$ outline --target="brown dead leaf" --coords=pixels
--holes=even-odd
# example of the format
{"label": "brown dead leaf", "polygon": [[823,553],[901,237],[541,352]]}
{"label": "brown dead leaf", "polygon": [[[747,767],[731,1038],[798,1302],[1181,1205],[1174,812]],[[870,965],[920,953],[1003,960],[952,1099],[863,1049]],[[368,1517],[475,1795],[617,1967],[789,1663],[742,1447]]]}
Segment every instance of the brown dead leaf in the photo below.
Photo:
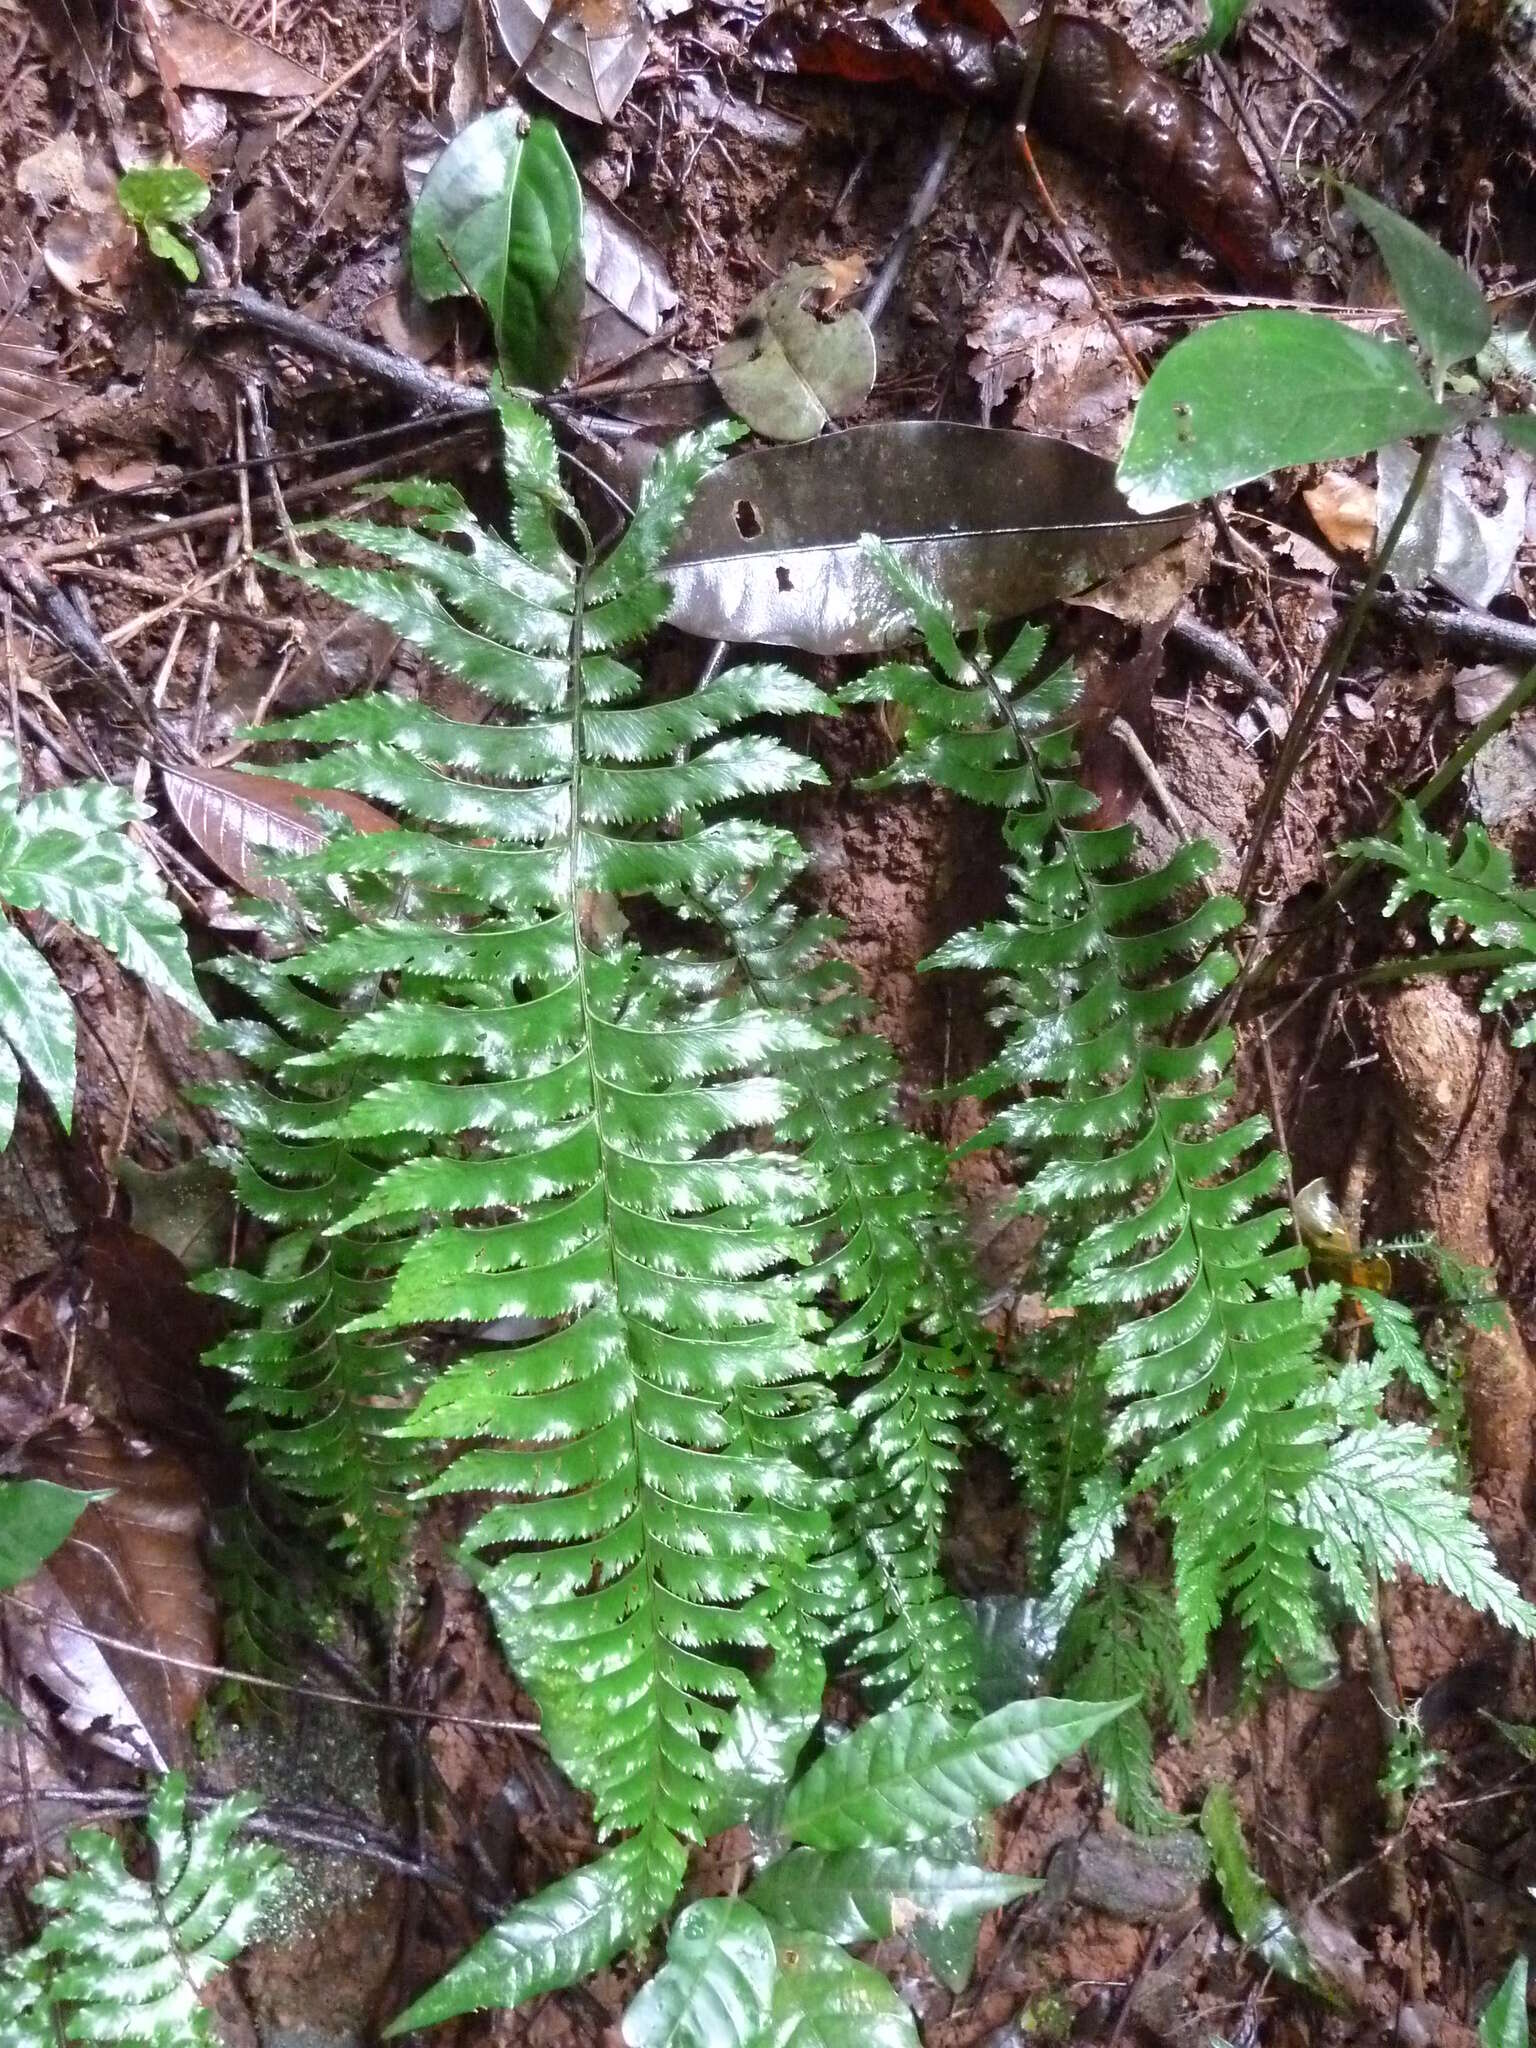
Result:
{"label": "brown dead leaf", "polygon": [[1339,552],[1368,556],[1374,551],[1377,504],[1375,488],[1342,471],[1326,471],[1317,484],[1302,491],[1303,500],[1329,545]]}
{"label": "brown dead leaf", "polygon": [[820,259],[820,266],[827,279],[827,284],[818,302],[823,309],[829,310],[841,304],[868,282],[868,268],[863,256],[856,252],[842,257],[827,257]]}
{"label": "brown dead leaf", "polygon": [[189,88],[275,99],[307,98],[321,90],[325,81],[261,41],[192,8],[169,4],[169,0],[151,0],[155,32],[155,53],[165,86],[172,91]]}
{"label": "brown dead leaf", "polygon": [[134,227],[121,213],[92,213],[70,208],[53,216],[43,237],[43,258],[49,273],[65,291],[81,297],[89,287],[101,287],[103,296],[116,303],[115,285],[126,275],[134,259],[137,239]]}
{"label": "brown dead leaf", "polygon": [[58,135],[19,162],[14,173],[17,191],[46,211],[68,206],[86,212],[104,212],[116,209],[115,182],[105,161],[94,153],[84,152],[76,134]]}
{"label": "brown dead leaf", "polygon": [[[81,1490],[110,1492],[112,1498],[92,1504],[41,1573],[19,1591],[11,1616],[12,1650],[21,1669],[52,1696],[64,1726],[106,1752],[161,1771],[188,1757],[190,1724],[210,1684],[208,1674],[187,1667],[214,1663],[218,1649],[217,1610],[200,1554],[207,1516],[193,1471],[176,1454],[98,1423],[79,1429],[62,1420],[28,1442],[24,1462],[25,1474]],[[118,1644],[93,1641],[94,1636],[117,1638]]]}
{"label": "brown dead leaf", "polygon": [[186,832],[225,875],[252,894],[282,901],[287,892],[266,873],[267,861],[313,852],[326,842],[327,832],[314,816],[314,805],[344,815],[358,832],[394,831],[395,821],[367,801],[349,792],[305,788],[272,776],[218,768],[166,769],[161,774],[171,807]]}
{"label": "brown dead leaf", "polygon": [[637,0],[493,0],[495,21],[504,46],[530,86],[578,117],[606,124],[613,121],[637,80],[649,47],[649,23]]}
{"label": "brown dead leaf", "polygon": [[1159,626],[1167,623],[1189,595],[1208,575],[1212,556],[1211,536],[1202,525],[1147,560],[1134,564],[1082,596],[1067,601],[1083,609],[1105,613],[1131,626]]}

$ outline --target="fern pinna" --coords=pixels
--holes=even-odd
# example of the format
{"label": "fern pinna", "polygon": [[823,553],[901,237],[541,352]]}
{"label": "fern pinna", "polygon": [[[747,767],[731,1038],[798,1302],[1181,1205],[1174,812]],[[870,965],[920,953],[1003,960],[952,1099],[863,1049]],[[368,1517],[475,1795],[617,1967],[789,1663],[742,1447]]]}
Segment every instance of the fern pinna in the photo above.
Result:
{"label": "fern pinna", "polygon": [[1271,1199],[1285,1171],[1261,1117],[1231,1120],[1233,1034],[1224,1030],[1178,1045],[1171,1032],[1231,979],[1235,963],[1217,942],[1243,915],[1237,901],[1200,890],[1218,855],[1207,842],[1184,847],[1162,868],[1136,872],[1134,828],[1094,826],[1095,800],[1073,779],[1075,678],[1063,667],[1031,684],[1045,636],[1025,628],[1000,658],[963,648],[941,601],[885,550],[876,550],[883,574],[920,629],[932,664],[885,663],[844,693],[850,701],[896,701],[909,717],[902,753],[880,781],[933,783],[1005,812],[1012,896],[1008,917],[948,942],[927,964],[999,976],[1004,1049],[971,1086],[1002,1103],[978,1141],[1014,1148],[1025,1170],[1021,1204],[1053,1218],[1058,1306],[1093,1333],[1080,1362],[1103,1442],[1131,1463],[1083,1486],[1065,1517],[1050,1602],[1062,1620],[1100,1579],[1132,1496],[1150,1490],[1171,1523],[1175,1598],[1186,1682],[1202,1668],[1208,1638],[1228,1603],[1247,1627],[1249,1668],[1324,1648],[1326,1585],[1357,1613],[1368,1609],[1368,1573],[1410,1566],[1530,1633],[1536,1613],[1501,1575],[1453,1483],[1449,1460],[1416,1428],[1342,1410],[1321,1344],[1334,1294],[1296,1286],[1302,1251],[1284,1244],[1286,1209]]}
{"label": "fern pinna", "polygon": [[[538,1699],[552,1752],[593,1798],[602,1831],[635,1831],[606,1861],[614,1947],[650,1925],[674,1893],[707,1790],[708,1747],[750,1686],[751,1656],[804,1645],[796,1574],[826,1539],[833,1486],[801,1457],[826,1404],[805,1282],[824,1206],[815,1168],[755,1141],[792,1108],[776,1065],[822,1042],[811,1021],[723,991],[730,964],[643,953],[625,937],[615,901],[641,892],[742,890],[789,842],[731,807],[814,780],[814,768],[749,721],[825,708],[814,687],[776,666],[738,667],[676,702],[650,703],[617,652],[657,624],[667,600],[653,572],[698,475],[718,457],[726,432],[694,435],[660,457],[622,540],[598,560],[560,476],[553,438],[526,405],[501,399],[515,546],[487,531],[446,487],[402,488],[414,525],[343,522],[335,531],[384,565],[311,568],[306,580],[389,624],[480,695],[484,723],[383,696],[334,705],[272,731],[317,750],[288,774],[391,804],[399,830],[340,838],[298,867],[306,883],[370,895],[387,881],[396,905],[323,941],[318,979],[331,988],[369,976],[372,997],[277,1064],[282,1099],[338,1092],[318,1134],[350,1158],[388,1135],[397,1155],[362,1186],[340,1186],[323,1234],[331,1246],[380,1230],[408,1236],[385,1295],[342,1328],[349,1343],[450,1325],[456,1353],[397,1431],[408,1445],[473,1440],[431,1484],[435,1492],[496,1495],[466,1540],[510,1660]],[[313,947],[284,970],[285,1001],[317,979]]]}

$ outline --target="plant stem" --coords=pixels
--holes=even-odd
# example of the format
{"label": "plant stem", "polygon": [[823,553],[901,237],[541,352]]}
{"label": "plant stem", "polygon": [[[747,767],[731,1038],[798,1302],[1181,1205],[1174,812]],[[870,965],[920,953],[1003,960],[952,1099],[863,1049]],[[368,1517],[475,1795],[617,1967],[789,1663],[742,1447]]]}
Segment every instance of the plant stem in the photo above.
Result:
{"label": "plant stem", "polygon": [[1382,579],[1425,488],[1441,444],[1441,437],[1437,435],[1425,439],[1413,476],[1393,522],[1347,614],[1313,676],[1292,718],[1264,794],[1236,893],[1247,903],[1267,842],[1280,811],[1284,796],[1336,685],[1354,649]]}

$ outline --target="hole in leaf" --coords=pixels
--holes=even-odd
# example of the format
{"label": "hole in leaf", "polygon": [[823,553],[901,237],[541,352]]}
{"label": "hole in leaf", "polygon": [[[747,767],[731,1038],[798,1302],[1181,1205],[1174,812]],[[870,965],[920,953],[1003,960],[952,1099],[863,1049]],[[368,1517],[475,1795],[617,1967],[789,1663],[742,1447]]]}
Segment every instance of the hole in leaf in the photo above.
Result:
{"label": "hole in leaf", "polygon": [[776,566],[777,585],[780,592],[790,592],[793,588],[790,572],[782,563]]}
{"label": "hole in leaf", "polygon": [[750,500],[744,498],[737,501],[734,511],[734,518],[739,534],[744,538],[754,538],[762,533],[762,524],[755,507]]}

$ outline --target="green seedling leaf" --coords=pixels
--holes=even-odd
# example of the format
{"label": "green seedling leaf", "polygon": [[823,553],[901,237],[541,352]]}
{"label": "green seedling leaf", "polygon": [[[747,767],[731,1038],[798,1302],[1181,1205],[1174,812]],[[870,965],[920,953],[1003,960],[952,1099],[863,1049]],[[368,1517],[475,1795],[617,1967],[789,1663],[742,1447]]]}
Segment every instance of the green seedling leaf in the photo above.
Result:
{"label": "green seedling leaf", "polygon": [[780,1945],[770,2024],[759,2039],[773,2048],[919,2048],[919,2038],[911,2012],[883,1974],[854,1959],[826,1937],[808,1933]]}
{"label": "green seedling leaf", "polygon": [[195,251],[171,231],[173,225],[192,221],[205,209],[211,196],[209,186],[199,174],[185,166],[163,165],[127,170],[118,180],[117,195],[123,213],[143,231],[151,252],[172,263],[189,282],[195,282],[200,272]]}
{"label": "green seedling leaf", "polygon": [[1220,1782],[1210,1789],[1200,1813],[1200,1828],[1211,1851],[1213,1866],[1222,1896],[1239,1938],[1257,1953],[1267,1965],[1297,1983],[1324,1996],[1328,1995],[1301,1937],[1282,1906],[1260,1880],[1249,1858],[1229,1788]]}
{"label": "green seedling leaf", "polygon": [[785,1805],[782,1824],[793,1840],[824,1850],[914,1844],[978,1818],[1044,1776],[1131,1704],[1042,1699],[1014,1702],[966,1727],[932,1707],[902,1709],[879,1715],[822,1755],[793,1789]]}
{"label": "green seedling leaf", "polygon": [[1435,402],[1405,345],[1360,333],[1325,317],[1292,311],[1252,311],[1212,322],[1177,343],[1159,363],[1140,398],[1117,480],[1132,509],[1141,513],[1161,512],[1292,466],[1365,453],[1395,440],[1445,430],[1458,422],[1459,414]]}
{"label": "green seedling leaf", "polygon": [[427,301],[473,294],[486,309],[502,369],[509,382],[545,390],[558,386],[575,360],[585,288],[581,188],[556,126],[546,118],[531,119],[508,106],[473,120],[448,146],[431,171],[412,213],[409,260],[415,289]]}
{"label": "green seedling leaf", "polygon": [[1527,2007],[1528,1959],[1522,1955],[1515,1958],[1502,1982],[1482,2014],[1478,2027],[1478,2039],[1483,2048],[1529,2048],[1529,2029]]}
{"label": "green seedling leaf", "polygon": [[631,2003],[622,2018],[622,2036],[628,2048],[744,2048],[757,2037],[770,2008],[777,1968],[773,1935],[759,1911],[745,1901],[713,1898],[697,1901],[678,1917],[668,1943],[668,1960]]}
{"label": "green seedling leaf", "polygon": [[1377,246],[1409,322],[1437,370],[1444,371],[1481,353],[1492,335],[1492,316],[1487,303],[1468,270],[1418,227],[1347,182],[1341,187],[1348,203]]}
{"label": "green seedling leaf", "polygon": [[822,264],[796,265],[751,301],[730,338],[715,352],[710,371],[724,399],[744,421],[767,440],[788,442],[810,439],[831,421],[856,409],[868,397],[877,371],[873,335],[861,311],[847,310],[834,318],[818,310],[834,288],[833,276]]}
{"label": "green seedling leaf", "polygon": [[914,1933],[919,1925],[947,1926],[957,1921],[971,1921],[1038,1888],[1041,1880],[996,1872],[968,1863],[947,1864],[902,1848],[864,1848],[829,1853],[795,1848],[769,1865],[751,1889],[749,1901],[782,1928],[815,1932],[840,1942],[861,1942]]}
{"label": "green seedling leaf", "polygon": [[659,1832],[647,1830],[519,1904],[385,2030],[387,2038],[479,2010],[514,2007],[540,1993],[568,1986],[604,1966],[616,1953],[644,1935],[665,1912],[681,1883],[686,1858],[680,1842]]}
{"label": "green seedling leaf", "polygon": [[0,1481],[0,1590],[8,1590],[29,1578],[67,1539],[80,1515],[94,1502],[108,1497],[105,1493],[73,1490],[42,1479],[12,1479]]}

